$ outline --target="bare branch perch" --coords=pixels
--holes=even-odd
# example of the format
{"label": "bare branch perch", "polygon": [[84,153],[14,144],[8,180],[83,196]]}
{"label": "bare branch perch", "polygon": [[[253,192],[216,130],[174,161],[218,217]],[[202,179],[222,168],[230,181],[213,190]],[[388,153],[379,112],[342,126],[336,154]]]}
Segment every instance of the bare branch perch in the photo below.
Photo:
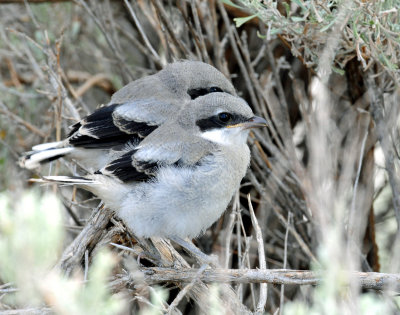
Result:
{"label": "bare branch perch", "polygon": [[[190,282],[194,279],[198,279],[206,283],[214,282],[223,283],[231,282],[240,283],[265,283],[287,285],[319,285],[321,276],[318,272],[298,270],[276,269],[263,270],[253,269],[207,269],[201,273],[196,269],[188,269],[184,268],[180,269],[162,268],[144,268],[140,270],[144,273],[144,280],[150,285],[163,282]],[[348,273],[348,277],[353,277],[359,281],[360,287],[364,289],[381,290],[389,289],[400,293],[400,274],[393,274],[370,272],[358,272],[354,271]],[[133,279],[124,278],[128,283],[132,283]]]}

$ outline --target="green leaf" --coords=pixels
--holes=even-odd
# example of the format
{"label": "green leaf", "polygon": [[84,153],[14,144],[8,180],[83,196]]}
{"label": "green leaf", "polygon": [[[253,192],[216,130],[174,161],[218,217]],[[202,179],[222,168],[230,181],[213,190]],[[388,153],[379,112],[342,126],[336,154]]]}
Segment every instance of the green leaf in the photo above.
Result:
{"label": "green leaf", "polygon": [[270,35],[274,35],[282,33],[282,29],[275,28],[271,28]]}
{"label": "green leaf", "polygon": [[290,7],[288,3],[286,2],[282,2],[282,4],[284,7],[286,12],[286,16],[289,17],[290,15]]}
{"label": "green leaf", "polygon": [[367,33],[361,33],[360,36],[362,40],[366,43],[369,43],[369,40],[367,35],[365,34]]}
{"label": "green leaf", "polygon": [[342,69],[336,67],[332,65],[331,67],[332,71],[340,75],[344,75],[345,73],[346,72]]}
{"label": "green leaf", "polygon": [[262,35],[257,29],[257,37],[259,37],[261,39],[266,39],[267,36],[266,35]]}
{"label": "green leaf", "polygon": [[237,5],[230,0],[221,0],[221,2],[225,4],[239,9],[243,9],[243,7],[241,7],[238,5]]}
{"label": "green leaf", "polygon": [[256,15],[258,14],[256,14],[246,17],[234,18],[233,20],[235,21],[236,25],[237,29],[238,28],[244,24],[245,23],[258,16]]}
{"label": "green leaf", "polygon": [[291,18],[293,22],[303,22],[305,20],[304,17],[302,17],[292,16]]}
{"label": "green leaf", "polygon": [[378,55],[380,61],[390,69],[393,70],[397,70],[398,68],[398,66],[397,65],[392,63],[382,52],[380,55],[379,53],[379,57]]}
{"label": "green leaf", "polygon": [[360,37],[357,30],[356,26],[356,22],[355,24],[353,20],[352,23],[352,25],[353,33],[356,39],[358,39]]}
{"label": "green leaf", "polygon": [[298,0],[293,0],[293,2],[297,4],[303,11],[308,11],[308,10],[304,5],[302,1]]}
{"label": "green leaf", "polygon": [[336,19],[333,20],[327,25],[322,28],[321,28],[320,32],[324,32],[328,30],[328,29],[332,27],[335,22]]}

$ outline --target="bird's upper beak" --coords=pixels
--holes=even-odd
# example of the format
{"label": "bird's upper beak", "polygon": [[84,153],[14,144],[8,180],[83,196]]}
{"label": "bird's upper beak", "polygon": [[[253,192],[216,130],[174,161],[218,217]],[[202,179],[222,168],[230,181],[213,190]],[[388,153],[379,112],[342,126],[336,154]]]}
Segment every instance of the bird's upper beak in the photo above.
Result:
{"label": "bird's upper beak", "polygon": [[247,129],[254,128],[263,127],[267,126],[267,122],[264,118],[256,116],[255,116],[242,123],[237,124],[233,125],[227,126],[229,128],[242,127],[243,129]]}

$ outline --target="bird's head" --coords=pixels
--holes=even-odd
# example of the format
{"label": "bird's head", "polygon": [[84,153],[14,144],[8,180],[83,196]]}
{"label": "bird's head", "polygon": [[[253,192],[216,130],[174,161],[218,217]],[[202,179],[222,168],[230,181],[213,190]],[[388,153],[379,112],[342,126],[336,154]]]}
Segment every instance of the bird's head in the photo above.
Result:
{"label": "bird's head", "polygon": [[194,125],[197,134],[206,139],[219,144],[241,144],[245,143],[250,129],[252,128],[263,127],[267,125],[267,121],[263,118],[255,116],[248,104],[242,98],[225,93],[213,93],[198,98],[187,105],[182,113],[182,117],[181,121]]}
{"label": "bird's head", "polygon": [[183,95],[187,99],[193,100],[201,96],[220,92],[224,92],[232,95],[236,95],[235,89],[231,83],[221,72],[211,65],[198,61],[191,61],[186,60],[174,62],[168,65],[156,75],[160,77],[160,81],[167,85],[169,89],[174,91],[174,93]]}

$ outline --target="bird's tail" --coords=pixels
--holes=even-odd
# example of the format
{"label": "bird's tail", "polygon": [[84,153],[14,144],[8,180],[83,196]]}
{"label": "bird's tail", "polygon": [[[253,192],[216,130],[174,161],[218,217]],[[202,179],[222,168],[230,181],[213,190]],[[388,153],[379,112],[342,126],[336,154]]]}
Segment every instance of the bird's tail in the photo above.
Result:
{"label": "bird's tail", "polygon": [[63,147],[64,143],[62,140],[58,142],[54,142],[41,144],[36,146],[32,147],[32,151],[26,152],[19,160],[19,165],[24,168],[30,169],[34,169],[42,164],[55,160],[68,154],[75,149],[72,147]]}
{"label": "bird's tail", "polygon": [[91,192],[101,198],[106,205],[107,206],[115,210],[119,209],[121,205],[121,201],[127,196],[130,190],[130,186],[128,186],[113,179],[103,175],[94,174],[90,174],[83,177],[79,176],[45,176],[39,179],[31,179],[30,182],[47,183],[54,183],[64,185],[75,185],[79,187]]}
{"label": "bird's tail", "polygon": [[36,179],[30,179],[30,182],[47,183],[54,183],[68,185],[78,185],[84,187],[101,184],[100,183],[100,182],[93,179],[87,177],[75,176],[43,176],[42,178]]}

